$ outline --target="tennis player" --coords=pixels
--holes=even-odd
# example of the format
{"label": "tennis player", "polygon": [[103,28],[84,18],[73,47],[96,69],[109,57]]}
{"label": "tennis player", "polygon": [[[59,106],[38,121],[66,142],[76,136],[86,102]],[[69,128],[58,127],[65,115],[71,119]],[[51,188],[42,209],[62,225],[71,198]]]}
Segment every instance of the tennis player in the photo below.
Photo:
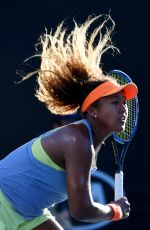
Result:
{"label": "tennis player", "polygon": [[[36,93],[37,98],[47,106],[51,113],[62,115],[71,114],[76,112],[81,114],[84,118],[68,125],[54,129],[35,138],[7,155],[0,163],[0,229],[21,230],[28,230],[32,229],[45,230],[57,230],[63,229],[50,213],[48,208],[58,203],[68,199],[69,210],[73,217],[79,220],[87,222],[97,222],[106,220],[115,221],[129,217],[130,205],[126,197],[117,200],[105,205],[93,201],[91,191],[91,184],[90,180],[92,171],[96,168],[96,163],[97,155],[106,139],[114,132],[120,132],[124,130],[128,112],[126,101],[134,98],[137,94],[137,88],[135,84],[131,83],[121,86],[107,74],[104,74],[101,68],[101,56],[109,49],[113,50],[116,49],[112,44],[111,39],[111,33],[114,28],[114,22],[108,14],[104,20],[102,16],[88,18],[85,23],[78,25],[75,21],[75,27],[69,34],[62,24],[59,25],[55,32],[47,33],[41,36],[42,53],[39,55],[41,59],[41,64],[40,68],[37,72],[38,87]],[[90,32],[90,26],[99,20],[103,21]],[[33,73],[31,73],[23,79],[29,78]],[[112,27],[107,26],[111,21]]]}

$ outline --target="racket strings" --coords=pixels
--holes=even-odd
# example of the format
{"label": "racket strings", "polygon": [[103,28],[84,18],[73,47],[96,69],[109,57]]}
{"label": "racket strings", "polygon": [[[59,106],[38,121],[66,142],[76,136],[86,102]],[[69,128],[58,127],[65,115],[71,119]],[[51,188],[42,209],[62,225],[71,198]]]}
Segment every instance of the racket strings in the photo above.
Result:
{"label": "racket strings", "polygon": [[[124,131],[119,133],[115,133],[116,136],[121,139],[126,141],[129,140],[132,135],[132,134],[134,130],[136,118],[136,100],[134,99],[127,101],[128,113],[128,117],[126,122],[125,129]],[[118,73],[114,73],[113,72],[112,77],[114,77],[120,85],[123,85],[128,83],[131,81],[129,81],[123,77],[117,74]]]}

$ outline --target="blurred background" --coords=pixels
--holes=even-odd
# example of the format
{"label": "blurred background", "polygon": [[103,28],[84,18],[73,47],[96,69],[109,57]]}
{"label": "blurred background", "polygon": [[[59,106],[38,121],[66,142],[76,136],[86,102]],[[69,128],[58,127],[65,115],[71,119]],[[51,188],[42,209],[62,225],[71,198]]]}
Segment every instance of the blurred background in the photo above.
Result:
{"label": "blurred background", "polygon": [[[0,125],[1,129],[0,136],[0,157],[1,159],[14,149],[34,137],[46,131],[55,127],[74,120],[76,118],[64,118],[52,116],[42,103],[38,102],[34,95],[36,84],[34,77],[33,78],[18,85],[14,83],[20,79],[16,73],[19,68],[24,69],[22,62],[35,53],[35,45],[38,41],[39,36],[44,33],[46,27],[49,32],[51,28],[55,29],[58,23],[65,19],[67,27],[73,27],[72,17],[79,23],[83,23],[89,15],[93,15],[106,14],[110,13],[116,24],[113,40],[116,46],[120,49],[121,53],[114,56],[105,54],[102,60],[104,70],[119,69],[127,73],[139,87],[140,117],[138,131],[130,147],[126,158],[124,167],[125,175],[125,186],[126,194],[131,204],[131,216],[126,220],[102,226],[97,226],[86,227],[85,230],[88,229],[122,230],[130,228],[149,230],[150,228],[149,216],[150,192],[150,171],[149,167],[150,157],[150,152],[148,147],[149,135],[149,110],[148,106],[149,102],[149,98],[148,94],[150,81],[148,74],[148,41],[149,37],[148,18],[146,0],[133,1],[101,0],[53,0],[31,1],[16,0],[1,2],[0,7],[0,68],[1,72],[0,85],[1,110],[0,115]],[[113,199],[113,189],[108,185],[109,175],[113,180],[113,172],[111,147],[108,139],[98,158],[98,170],[107,174],[107,179],[97,177],[93,178],[94,182],[99,183],[98,187],[95,187],[95,191],[101,191],[101,195],[96,199],[100,199],[104,196],[106,196],[104,200],[108,202]],[[59,207],[54,210],[59,219],[67,222],[66,228],[71,230],[76,226],[81,226],[69,216],[66,207],[66,203],[61,207]],[[35,61],[33,68],[39,65],[38,61]]]}

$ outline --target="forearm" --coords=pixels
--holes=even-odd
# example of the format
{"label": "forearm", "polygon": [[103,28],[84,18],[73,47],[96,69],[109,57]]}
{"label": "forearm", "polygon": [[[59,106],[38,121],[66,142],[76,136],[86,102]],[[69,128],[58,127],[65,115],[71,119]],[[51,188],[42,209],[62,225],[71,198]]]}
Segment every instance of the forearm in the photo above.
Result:
{"label": "forearm", "polygon": [[112,208],[107,205],[104,205],[99,203],[93,202],[93,206],[90,211],[91,219],[89,216],[89,221],[92,222],[102,221],[107,220],[111,220],[113,217],[113,212]]}
{"label": "forearm", "polygon": [[89,222],[97,222],[101,221],[110,220],[113,218],[113,212],[112,208],[107,205],[103,205],[98,203],[93,202],[93,204],[87,207],[83,208],[78,213],[75,217],[76,218],[80,220],[80,221]]}

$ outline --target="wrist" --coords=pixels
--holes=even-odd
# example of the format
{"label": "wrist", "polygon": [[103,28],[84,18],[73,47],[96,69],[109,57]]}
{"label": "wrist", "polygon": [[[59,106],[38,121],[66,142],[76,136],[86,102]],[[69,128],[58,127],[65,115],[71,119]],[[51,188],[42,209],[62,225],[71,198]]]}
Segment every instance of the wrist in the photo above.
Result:
{"label": "wrist", "polygon": [[113,215],[111,219],[113,221],[117,221],[121,219],[123,215],[122,211],[120,206],[116,204],[108,204],[108,206],[112,209]]}

